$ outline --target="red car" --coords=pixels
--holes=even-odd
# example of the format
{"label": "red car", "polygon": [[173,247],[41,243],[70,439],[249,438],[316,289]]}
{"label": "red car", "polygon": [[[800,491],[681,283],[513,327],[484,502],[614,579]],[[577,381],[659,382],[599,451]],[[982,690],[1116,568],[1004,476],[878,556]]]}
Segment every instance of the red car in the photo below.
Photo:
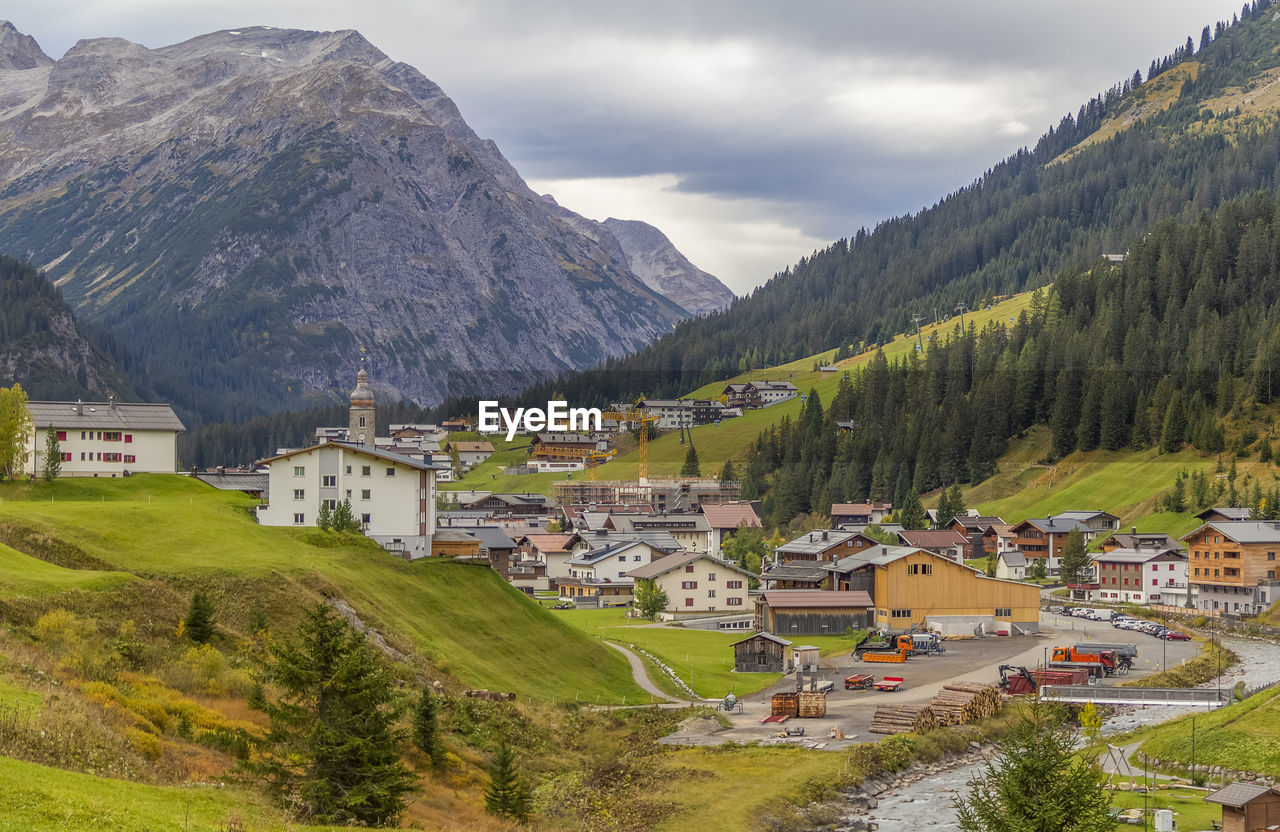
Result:
{"label": "red car", "polygon": [[1191,637],[1185,633],[1173,630],[1171,630],[1166,632],[1163,636],[1164,640],[1186,641],[1191,640]]}

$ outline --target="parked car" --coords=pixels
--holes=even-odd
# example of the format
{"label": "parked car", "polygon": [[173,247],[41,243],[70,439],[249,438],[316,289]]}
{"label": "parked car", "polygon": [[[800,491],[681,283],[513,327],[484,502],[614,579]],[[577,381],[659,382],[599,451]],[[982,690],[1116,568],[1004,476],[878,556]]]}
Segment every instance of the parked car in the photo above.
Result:
{"label": "parked car", "polygon": [[1129,623],[1137,620],[1127,615],[1118,615],[1112,617],[1111,622],[1113,627],[1122,629],[1126,628]]}
{"label": "parked car", "polygon": [[1165,640],[1186,641],[1192,640],[1188,634],[1174,630],[1168,630],[1162,636]]}

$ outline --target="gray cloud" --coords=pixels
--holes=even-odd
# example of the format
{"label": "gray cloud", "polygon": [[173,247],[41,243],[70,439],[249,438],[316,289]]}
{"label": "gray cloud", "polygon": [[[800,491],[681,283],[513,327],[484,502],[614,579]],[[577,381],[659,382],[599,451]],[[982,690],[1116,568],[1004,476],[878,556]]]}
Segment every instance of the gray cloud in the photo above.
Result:
{"label": "gray cloud", "polygon": [[[85,5],[57,0],[17,0],[3,12],[56,57],[81,37],[120,36],[155,47],[217,29],[257,24],[314,29],[356,28],[395,59],[409,62],[444,87],[479,134],[493,138],[526,179],[579,194],[583,213],[625,215],[631,210],[655,210],[652,220],[703,265],[743,292],[818,245],[893,215],[918,210],[973,179],[1100,91],[1170,51],[1206,24],[1240,10],[1240,0],[1083,0],[1053,4],[989,0],[765,3],[758,0],[651,0],[645,4],[508,0],[445,2],[298,0],[162,2],[158,0],[111,0]],[[747,216],[780,230],[774,243],[732,256]],[[675,210],[681,197],[697,207],[699,223],[688,221],[693,209]]]}

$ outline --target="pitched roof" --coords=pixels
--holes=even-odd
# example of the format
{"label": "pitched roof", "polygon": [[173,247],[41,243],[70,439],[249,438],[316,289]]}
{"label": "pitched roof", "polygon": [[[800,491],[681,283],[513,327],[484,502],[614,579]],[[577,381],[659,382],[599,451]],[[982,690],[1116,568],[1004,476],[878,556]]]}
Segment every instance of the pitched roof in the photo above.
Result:
{"label": "pitched roof", "polygon": [[844,531],[814,530],[777,547],[775,551],[784,555],[791,554],[818,554],[845,542],[858,535],[859,532]]}
{"label": "pitched roof", "polygon": [[1039,518],[1029,518],[1014,526],[1014,528],[1025,524],[1030,525],[1043,532],[1057,534],[1065,534],[1075,529],[1086,531],[1092,531],[1083,520],[1067,518],[1063,515],[1055,515],[1051,517]]}
{"label": "pitched roof", "polygon": [[776,643],[782,646],[791,646],[792,642],[769,633],[765,632],[758,632],[738,641],[732,643],[731,646],[735,646],[755,639],[760,638]]}
{"label": "pitched roof", "polygon": [[516,548],[515,542],[503,532],[502,528],[495,526],[454,526],[453,528],[467,533],[479,540],[482,546],[489,549],[512,549]]}
{"label": "pitched roof", "polygon": [[454,442],[449,442],[448,446],[461,452],[494,452],[494,447],[490,442],[484,441],[458,441]]}
{"label": "pitched roof", "polygon": [[536,441],[546,444],[595,444],[597,440],[591,436],[578,433],[550,433],[544,432],[535,435]]}
{"label": "pitched roof", "polygon": [[1166,533],[1114,533],[1102,543],[1114,542],[1122,549],[1142,549],[1175,550],[1181,548],[1179,541]]}
{"label": "pitched roof", "polygon": [[748,576],[756,577],[751,573],[734,564],[704,553],[693,552],[681,555],[673,555],[657,559],[650,563],[631,570],[627,573],[628,577],[640,579],[652,579],[701,559],[709,560],[718,568],[722,568]]}
{"label": "pitched roof", "polygon": [[1246,521],[1217,521],[1204,524],[1181,538],[1184,541],[1196,534],[1206,527],[1213,528],[1238,543],[1244,544],[1259,543],[1280,543],[1280,522]]}
{"label": "pitched roof", "polygon": [[870,596],[866,591],[788,590],[767,590],[759,596],[760,602],[772,608],[801,607],[826,608],[870,608],[874,606]]}
{"label": "pitched roof", "polygon": [[1205,510],[1194,516],[1203,521],[1211,514],[1217,514],[1228,520],[1248,520],[1252,518],[1252,508],[1246,507],[1213,507]]}
{"label": "pitched roof", "polygon": [[998,554],[998,558],[1004,561],[1007,566],[1014,567],[1024,567],[1028,565],[1028,560],[1022,552],[1018,551],[1009,551]]}
{"label": "pitched roof", "polygon": [[72,429],[153,430],[185,432],[185,427],[168,404],[157,403],[40,401],[27,401],[27,408],[33,421],[35,429],[40,430],[50,427]]}
{"label": "pitched roof", "polygon": [[1235,782],[1202,798],[1206,802],[1214,803],[1238,809],[1242,807],[1273,790],[1271,787],[1243,782]]}
{"label": "pitched roof", "polygon": [[257,464],[266,464],[329,446],[337,446],[356,453],[419,470],[441,470],[441,466],[438,466],[398,454],[385,451],[371,446],[341,441],[329,441],[320,444],[290,451],[260,460]]}
{"label": "pitched roof", "polygon": [[1101,563],[1106,562],[1139,564],[1170,556],[1182,560],[1187,560],[1187,555],[1179,549],[1167,550],[1145,548],[1147,549],[1118,548],[1108,552],[1100,552],[1092,554],[1093,561]]}
{"label": "pitched roof", "polygon": [[264,492],[268,489],[269,479],[269,474],[262,472],[225,472],[223,473],[195,473],[195,478],[216,489],[237,491],[255,491]]}
{"label": "pitched roof", "polygon": [[922,553],[945,560],[951,561],[919,547],[882,545],[882,544],[852,555],[840,559],[832,563],[824,564],[823,568],[828,571],[846,574],[854,570],[867,566],[885,566],[911,554]]}
{"label": "pitched roof", "polygon": [[870,516],[874,511],[887,512],[892,509],[892,504],[880,502],[870,503],[837,503],[831,505],[831,516]]}
{"label": "pitched roof", "polygon": [[575,533],[530,533],[522,536],[518,542],[528,541],[541,552],[568,552],[571,542],[575,539],[582,540],[581,536]]}
{"label": "pitched roof", "polygon": [[1098,510],[1067,510],[1053,516],[1084,521],[1100,517],[1105,517],[1114,520],[1119,520],[1116,516],[1104,511]]}
{"label": "pitched roof", "polygon": [[546,506],[548,499],[545,495],[537,494],[486,493],[485,495],[465,504],[464,507],[472,507],[489,499],[494,498],[508,505],[519,506]]}
{"label": "pitched roof", "polygon": [[807,565],[803,562],[789,563],[774,567],[762,573],[762,579],[773,581],[781,580],[790,581],[824,581],[829,573],[819,565]]}
{"label": "pitched roof", "polygon": [[966,536],[961,532],[951,529],[942,530],[905,530],[898,533],[899,540],[906,546],[921,548],[934,548],[954,546],[963,546],[968,543]]}
{"label": "pitched roof", "polygon": [[655,515],[639,514],[609,514],[606,523],[621,532],[659,531],[708,532],[711,528],[705,515],[694,513],[678,513],[672,514],[660,513]]}
{"label": "pitched roof", "polygon": [[959,515],[950,519],[949,524],[959,523],[966,528],[976,530],[985,530],[990,527],[1004,524],[1003,518],[996,516],[981,516]]}
{"label": "pitched roof", "polygon": [[736,528],[742,525],[758,528],[763,527],[751,503],[745,502],[719,504],[702,504],[702,512],[711,527],[723,529]]}
{"label": "pitched roof", "polygon": [[610,544],[589,550],[571,558],[566,562],[577,565],[591,565],[603,559],[641,545],[648,545],[639,540],[624,541],[614,540]]}

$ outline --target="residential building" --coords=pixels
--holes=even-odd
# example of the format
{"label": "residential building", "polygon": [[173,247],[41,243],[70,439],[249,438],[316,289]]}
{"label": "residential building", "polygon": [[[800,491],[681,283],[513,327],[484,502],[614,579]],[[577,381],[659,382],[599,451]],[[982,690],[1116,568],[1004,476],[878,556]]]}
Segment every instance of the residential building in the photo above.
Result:
{"label": "residential building", "polygon": [[1095,580],[1098,586],[1093,592],[1093,598],[1102,602],[1144,604],[1172,604],[1185,605],[1188,585],[1188,557],[1179,547],[1173,550],[1153,548],[1143,549],[1117,548],[1094,555]]}
{"label": "residential building", "polygon": [[483,510],[491,517],[495,518],[520,516],[525,517],[544,515],[554,513],[555,508],[544,494],[520,494],[490,493],[471,501],[463,503],[461,507],[466,510]]}
{"label": "residential building", "polygon": [[831,577],[820,562],[793,561],[782,565],[764,564],[761,577],[763,587],[767,590],[784,590],[807,589],[818,590],[828,588],[831,582]]}
{"label": "residential building", "polygon": [[333,508],[348,499],[361,530],[390,552],[413,560],[431,554],[431,539],[436,530],[435,468],[425,463],[373,448],[344,442],[328,442],[278,455],[258,462],[268,468],[270,503],[258,506],[256,515],[261,525],[315,527],[321,503]]}
{"label": "residential building", "polygon": [[664,478],[651,476],[646,480],[613,481],[561,480],[552,483],[553,494],[561,505],[574,505],[645,504],[657,511],[696,511],[702,505],[732,502],[740,499],[740,483],[736,481],[723,482],[713,477],[682,477]]}
{"label": "residential building", "polygon": [[1013,548],[1022,552],[1030,561],[1045,560],[1048,574],[1057,574],[1067,538],[1072,530],[1079,528],[1087,544],[1104,530],[1090,528],[1083,520],[1057,515],[1043,518],[1031,518],[1013,525],[1010,530]]}
{"label": "residential building", "polygon": [[751,573],[733,564],[703,552],[697,551],[663,557],[631,570],[627,575],[634,580],[650,579],[667,596],[667,606],[658,614],[661,619],[668,620],[713,613],[748,613],[747,599]]}
{"label": "residential building", "polygon": [[1021,552],[1013,551],[997,553],[997,564],[995,577],[1005,580],[1016,581],[1023,581],[1027,576],[1028,561]]}
{"label": "residential building", "polygon": [[713,532],[705,516],[698,513],[673,513],[659,512],[654,514],[608,515],[603,524],[603,529],[624,533],[665,532],[671,535],[680,547],[688,551],[707,553],[712,553]]}
{"label": "residential building", "polygon": [[1069,510],[1053,516],[1057,519],[1078,521],[1089,531],[1095,533],[1088,536],[1090,540],[1098,536],[1098,532],[1107,532],[1119,530],[1119,518],[1107,512],[1098,510]]}
{"label": "residential building", "polygon": [[795,385],[788,381],[754,381],[749,383],[758,393],[762,407],[767,407],[797,397],[798,391]]}
{"label": "residential building", "polygon": [[582,536],[573,532],[567,533],[530,533],[522,536],[516,541],[521,555],[521,563],[531,562],[543,565],[543,573],[548,579],[548,589],[555,589],[557,580],[569,577],[571,573],[568,561],[589,551],[592,545]]}
{"label": "residential building", "polygon": [[531,457],[535,459],[556,460],[582,460],[594,452],[607,450],[608,442],[607,437],[581,433],[552,433],[545,432],[535,434],[532,444]]}
{"label": "residential building", "polygon": [[732,408],[751,409],[761,408],[761,398],[757,389],[749,383],[733,383],[726,386],[722,392],[728,407]]}
{"label": "residential building", "polygon": [[1277,554],[1280,550],[1280,522],[1248,521],[1215,521],[1202,526],[1182,538],[1190,553],[1190,583],[1195,587],[1195,606],[1202,611],[1239,615],[1253,615],[1263,612],[1280,597],[1280,583],[1277,579]]}
{"label": "residential building", "polygon": [[570,558],[567,562],[570,575],[557,581],[561,599],[571,601],[582,606],[616,606],[629,604],[632,599],[634,580],[627,574],[632,570],[649,563],[664,554],[645,542],[634,540],[616,540]]}
{"label": "residential building", "polygon": [[873,624],[873,603],[869,593],[862,591],[833,592],[821,590],[767,590],[755,598],[756,630],[781,636],[840,635],[850,629],[865,629]]}
{"label": "residential building", "polygon": [[711,529],[712,536],[709,550],[713,553],[719,552],[725,541],[735,536],[740,528],[763,528],[757,510],[757,503],[749,501],[742,501],[719,504],[708,504],[701,507],[702,513]]}
{"label": "residential building", "polygon": [[637,409],[655,418],[654,427],[660,430],[673,430],[694,425],[689,400],[669,399],[643,399],[637,404]]}
{"label": "residential building", "polygon": [[23,453],[23,472],[36,477],[43,473],[48,430],[52,428],[57,438],[61,460],[60,476],[115,477],[136,473],[177,473],[176,437],[186,429],[168,404],[152,403],[121,403],[112,396],[105,402],[28,401],[27,406],[34,430],[25,437]]}
{"label": "residential building", "polygon": [[832,574],[834,591],[866,591],[874,602],[874,626],[900,631],[924,625],[948,632],[971,632],[979,626],[989,632],[1035,632],[1038,628],[1040,596],[1038,586],[987,577],[984,573],[928,551],[913,548],[882,545],[824,566]]}
{"label": "residential building", "polygon": [[501,527],[490,525],[476,525],[474,526],[455,526],[450,528],[470,535],[479,541],[479,555],[487,557],[491,568],[506,580],[511,581],[512,563],[517,551],[517,544]]}
{"label": "residential building", "polygon": [[984,557],[989,553],[998,553],[1001,549],[1001,531],[1008,528],[1000,516],[963,515],[950,518],[946,526],[963,534],[967,541],[966,557],[971,558]]}
{"label": "residential building", "polygon": [[859,532],[848,531],[814,530],[776,547],[774,555],[776,561],[789,565],[815,564],[833,561],[879,545],[879,542]]}
{"label": "residential building", "polygon": [[456,452],[460,467],[464,470],[468,470],[485,461],[494,453],[494,446],[489,441],[449,441],[445,447],[445,452],[452,454]]}
{"label": "residential building", "polygon": [[972,542],[961,532],[954,529],[940,529],[936,530],[904,530],[897,533],[900,544],[907,547],[923,549],[962,563],[965,559],[974,557]]}
{"label": "residential building", "polygon": [[1118,532],[1108,536],[1098,545],[1102,552],[1106,552],[1118,549],[1153,549],[1161,551],[1182,550],[1182,545],[1177,539],[1165,533],[1138,533],[1136,527],[1132,527],[1129,533]]}
{"label": "residential building", "polygon": [[1195,515],[1203,523],[1210,523],[1224,521],[1246,521],[1252,519],[1252,508],[1246,507],[1213,507],[1205,510]]}
{"label": "residential building", "polygon": [[863,526],[882,522],[885,516],[892,511],[892,504],[881,502],[870,502],[868,503],[838,503],[831,506],[830,515],[834,525],[841,526],[846,524]]}

